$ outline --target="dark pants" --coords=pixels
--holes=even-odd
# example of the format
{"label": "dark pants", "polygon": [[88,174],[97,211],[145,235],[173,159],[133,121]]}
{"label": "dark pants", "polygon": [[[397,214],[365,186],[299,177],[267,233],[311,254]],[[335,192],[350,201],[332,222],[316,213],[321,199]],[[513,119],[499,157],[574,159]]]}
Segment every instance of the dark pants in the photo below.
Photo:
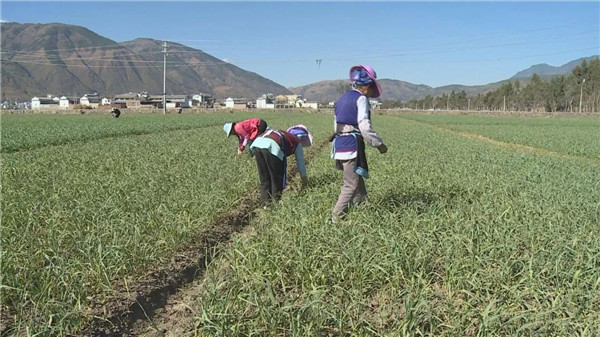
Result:
{"label": "dark pants", "polygon": [[256,159],[260,181],[261,201],[263,203],[267,203],[271,198],[276,201],[280,199],[283,189],[284,166],[283,161],[269,152],[267,149],[255,148],[254,153]]}

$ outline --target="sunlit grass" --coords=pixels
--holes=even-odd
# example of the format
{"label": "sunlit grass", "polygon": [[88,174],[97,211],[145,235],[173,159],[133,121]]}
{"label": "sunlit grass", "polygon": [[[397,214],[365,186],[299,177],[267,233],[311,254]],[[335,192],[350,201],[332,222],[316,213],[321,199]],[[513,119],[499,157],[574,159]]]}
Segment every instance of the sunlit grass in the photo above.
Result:
{"label": "sunlit grass", "polygon": [[382,117],[376,120],[391,149],[385,156],[370,150],[369,155],[372,178],[367,181],[370,202],[352,211],[347,220],[332,224],[327,220],[341,184],[341,173],[332,174],[331,159],[321,156],[310,164],[309,176],[313,179],[308,191],[288,193],[280,204],[265,212],[255,221],[256,235],[237,239],[223,259],[212,264],[204,284],[205,294],[197,305],[199,311],[197,332],[207,335],[323,335],[333,334],[399,336],[414,335],[450,336],[503,335],[569,335],[594,336],[600,328],[600,269],[598,262],[600,247],[594,233],[600,220],[598,199],[600,175],[597,165],[588,165],[496,147],[491,144],[451,135],[406,120]]}
{"label": "sunlit grass", "polygon": [[517,144],[539,148],[555,152],[600,159],[600,118],[596,117],[546,117],[542,118],[520,117],[472,116],[429,115],[404,115],[404,118],[420,121],[452,130],[477,134],[499,141]]}
{"label": "sunlit grass", "polygon": [[[470,118],[466,116],[373,116],[374,125],[390,148],[384,156],[371,148],[367,149],[371,176],[367,181],[369,202],[351,211],[347,219],[331,225],[329,217],[341,186],[341,172],[335,169],[327,139],[332,129],[332,115],[260,112],[272,127],[283,128],[303,122],[315,135],[315,145],[307,149],[309,186],[299,191],[297,179],[284,193],[281,202],[259,212],[248,235],[237,235],[219,259],[208,266],[201,302],[192,305],[198,314],[196,332],[205,335],[335,335],[528,336],[532,335],[595,336],[600,332],[600,245],[596,235],[600,218],[600,172],[596,149],[578,145],[598,141],[586,130],[597,120],[569,119]],[[134,279],[157,266],[168,264],[173,254],[198,238],[199,233],[221,215],[232,211],[247,194],[259,195],[255,161],[246,154],[234,160],[237,140],[224,136],[221,123],[255,116],[245,113],[178,116],[140,115],[117,119],[94,116],[2,116],[2,302],[17,315],[17,330],[26,329],[33,334],[65,335],[83,324],[88,302],[110,297],[115,284]],[[499,146],[485,140],[463,137],[444,129],[480,134],[499,141],[516,142],[591,159],[584,161]],[[572,130],[564,142],[555,142],[556,130]],[[60,126],[66,129],[53,134],[50,130]]]}

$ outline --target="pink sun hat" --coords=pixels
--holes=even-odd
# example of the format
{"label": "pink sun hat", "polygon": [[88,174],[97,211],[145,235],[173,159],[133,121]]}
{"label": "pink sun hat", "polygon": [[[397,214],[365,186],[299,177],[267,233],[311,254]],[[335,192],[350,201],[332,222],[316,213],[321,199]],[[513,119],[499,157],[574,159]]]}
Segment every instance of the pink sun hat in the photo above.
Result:
{"label": "pink sun hat", "polygon": [[371,97],[376,98],[380,96],[382,91],[380,86],[377,81],[377,77],[376,73],[372,67],[367,65],[358,65],[350,68],[349,75],[350,81],[352,84],[367,85],[372,84],[370,83],[375,83],[376,89],[376,93]]}

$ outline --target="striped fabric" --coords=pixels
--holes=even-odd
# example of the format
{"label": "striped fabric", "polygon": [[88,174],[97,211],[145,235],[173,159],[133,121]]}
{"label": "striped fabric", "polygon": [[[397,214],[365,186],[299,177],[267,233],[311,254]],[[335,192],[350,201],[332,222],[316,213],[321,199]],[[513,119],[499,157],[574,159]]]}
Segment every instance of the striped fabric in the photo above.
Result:
{"label": "striped fabric", "polygon": [[356,158],[358,154],[358,145],[355,133],[343,133],[338,135],[337,135],[333,141],[333,144],[331,158],[338,160],[347,160]]}

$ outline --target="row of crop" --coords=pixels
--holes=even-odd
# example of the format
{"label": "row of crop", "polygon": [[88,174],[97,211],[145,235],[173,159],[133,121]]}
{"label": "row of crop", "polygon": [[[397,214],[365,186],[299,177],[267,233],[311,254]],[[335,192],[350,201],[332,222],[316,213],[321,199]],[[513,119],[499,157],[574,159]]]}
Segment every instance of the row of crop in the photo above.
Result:
{"label": "row of crop", "polygon": [[[11,153],[17,151],[28,150],[50,145],[62,145],[75,142],[80,143],[98,139],[158,133],[199,128],[220,125],[227,121],[235,121],[251,117],[247,114],[239,113],[237,114],[197,114],[175,115],[123,115],[119,118],[112,118],[108,115],[45,115],[41,114],[25,115],[3,115],[1,127],[2,135],[2,153]],[[259,113],[266,119],[277,119],[280,114],[270,113]]]}
{"label": "row of crop", "polygon": [[[598,169],[592,164],[524,153],[461,137],[397,116],[375,116],[373,122],[391,148],[385,156],[368,149],[372,178],[367,181],[371,202],[350,216],[349,221],[333,225],[327,221],[341,183],[341,174],[334,169],[326,139],[331,130],[332,115],[266,114],[265,118],[272,127],[282,128],[304,122],[315,135],[315,147],[307,149],[309,185],[304,191],[287,190],[281,203],[263,212],[256,224],[258,235],[239,238],[226,256],[228,263],[211,265],[204,301],[199,306],[199,331],[211,335],[220,329],[226,333],[249,332],[311,335],[313,331],[378,333],[425,330],[451,334],[461,331],[516,331],[519,323],[559,333],[582,332],[597,318],[597,267],[598,245],[591,234],[599,220]],[[219,215],[233,208],[244,194],[257,192],[257,176],[254,161],[246,155],[234,160],[236,140],[224,138],[221,122],[251,117],[244,114],[209,116],[216,119],[213,126],[104,138],[2,155],[2,245],[3,305],[9,305],[19,325],[33,333],[60,335],[81,325],[89,299],[107,297],[114,285],[169,261],[172,254],[197,238],[197,234]],[[159,130],[168,130],[172,119],[158,119]],[[523,298],[529,298],[528,309],[518,308]],[[508,319],[510,324],[503,330],[497,326]],[[165,116],[129,116],[143,119]]]}
{"label": "row of crop", "polygon": [[[195,128],[181,129],[172,120],[181,116],[132,116],[129,130],[138,129],[140,133],[97,139],[81,139],[81,132],[96,121],[97,116],[81,116],[80,124],[73,124],[66,138],[47,136],[53,140],[72,139],[67,144],[2,154],[2,274],[3,278],[2,303],[10,309],[2,315],[14,317],[17,331],[27,328],[30,333],[54,334],[61,335],[81,325],[85,320],[87,306],[93,298],[98,303],[111,296],[111,289],[156,267],[167,264],[176,252],[198,239],[201,232],[221,215],[231,211],[248,193],[257,196],[258,177],[253,159],[246,154],[236,159],[237,138],[224,136],[222,122],[253,117],[245,114],[234,115],[190,116],[196,119],[206,118],[208,122],[196,122]],[[273,127],[285,128],[293,124],[308,121],[300,115],[273,115],[268,120]],[[324,130],[315,134],[316,141],[324,141]],[[63,116],[67,122],[73,116]],[[117,123],[128,121],[120,118]]]}
{"label": "row of crop", "polygon": [[323,335],[398,336],[417,335],[450,336],[567,335],[594,336],[600,332],[600,269],[598,263],[600,244],[594,234],[600,221],[600,172],[595,164],[499,147],[488,142],[466,138],[396,116],[377,116],[374,122],[389,144],[389,152],[383,156],[371,149],[368,154],[372,177],[367,182],[369,202],[351,212],[348,219],[331,224],[328,217],[340,187],[342,173],[336,172],[327,153],[323,152],[308,167],[310,183],[305,191],[286,193],[281,202],[265,212],[253,224],[256,234],[237,238],[222,258],[209,265],[200,300],[189,307],[197,319],[196,333],[204,336],[223,335]]}
{"label": "row of crop", "polygon": [[577,118],[555,117],[542,118],[520,117],[474,116],[464,115],[460,116],[442,115],[404,115],[407,119],[419,121],[456,131],[465,132],[484,136],[498,141],[529,146],[543,149],[548,151],[596,159],[600,159],[600,117],[581,117]]}

